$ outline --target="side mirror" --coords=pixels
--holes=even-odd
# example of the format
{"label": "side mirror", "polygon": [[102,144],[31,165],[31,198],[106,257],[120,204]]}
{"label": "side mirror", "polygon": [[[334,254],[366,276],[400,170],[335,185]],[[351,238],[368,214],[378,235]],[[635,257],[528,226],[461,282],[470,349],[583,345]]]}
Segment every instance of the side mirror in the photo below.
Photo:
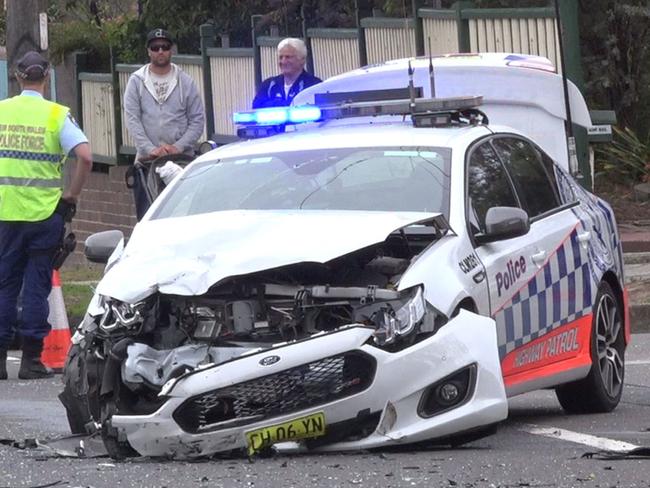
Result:
{"label": "side mirror", "polygon": [[84,253],[87,259],[92,262],[105,264],[124,236],[121,230],[110,230],[92,234],[86,239]]}
{"label": "side mirror", "polygon": [[529,218],[526,212],[520,208],[516,207],[491,207],[487,212],[485,219],[485,226],[486,230],[484,234],[480,234],[476,236],[476,241],[480,244],[509,239],[527,234],[530,228]]}

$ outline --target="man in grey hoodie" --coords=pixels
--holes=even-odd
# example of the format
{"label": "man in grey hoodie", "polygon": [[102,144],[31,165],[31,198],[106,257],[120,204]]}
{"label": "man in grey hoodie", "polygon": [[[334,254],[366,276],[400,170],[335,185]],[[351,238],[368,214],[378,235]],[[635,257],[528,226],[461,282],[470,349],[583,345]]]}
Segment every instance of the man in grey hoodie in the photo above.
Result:
{"label": "man in grey hoodie", "polygon": [[[135,142],[137,151],[136,164],[163,156],[183,153],[189,156],[194,155],[194,147],[203,132],[204,126],[204,110],[199,91],[192,78],[171,61],[173,42],[171,35],[165,30],[158,28],[148,34],[146,43],[150,62],[132,74],[129,79],[124,95],[124,108],[128,130]],[[139,221],[151,203],[141,180],[136,173],[134,180],[134,193],[137,217]]]}

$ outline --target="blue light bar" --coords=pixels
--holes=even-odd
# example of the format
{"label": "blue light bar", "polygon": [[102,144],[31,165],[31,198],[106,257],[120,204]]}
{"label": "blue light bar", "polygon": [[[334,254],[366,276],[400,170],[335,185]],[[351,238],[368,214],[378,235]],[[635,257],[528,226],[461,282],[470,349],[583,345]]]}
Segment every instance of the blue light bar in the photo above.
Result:
{"label": "blue light bar", "polygon": [[312,122],[320,119],[322,115],[320,107],[306,105],[304,106],[290,107],[288,111],[289,113],[289,122],[296,123]]}
{"label": "blue light bar", "polygon": [[304,105],[295,107],[287,107],[267,108],[244,112],[234,112],[233,117],[234,123],[242,125],[272,125],[295,124],[317,121],[322,118],[322,113],[319,107],[311,105]]}
{"label": "blue light bar", "polygon": [[288,116],[286,108],[273,108],[269,109],[258,110],[254,112],[255,122],[260,125],[274,125],[283,124],[287,122]]}
{"label": "blue light bar", "polygon": [[255,121],[254,117],[254,113],[250,112],[237,112],[233,113],[233,122],[237,124],[247,124],[254,123]]}

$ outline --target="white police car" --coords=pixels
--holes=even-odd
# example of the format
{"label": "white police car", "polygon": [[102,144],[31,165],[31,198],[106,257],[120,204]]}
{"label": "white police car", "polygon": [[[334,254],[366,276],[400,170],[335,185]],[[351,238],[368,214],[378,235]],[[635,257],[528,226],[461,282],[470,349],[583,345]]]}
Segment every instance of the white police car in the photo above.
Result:
{"label": "white police car", "polygon": [[[105,443],[114,457],[136,452],[142,455],[192,457],[241,449],[252,455],[267,449],[346,450],[428,441],[456,444],[487,434],[508,415],[507,396],[552,386],[567,412],[607,412],[616,407],[621,396],[629,328],[620,244],[611,207],[586,191],[568,174],[561,79],[542,58],[497,54],[435,58],[431,77],[427,59],[397,61],[344,74],[304,91],[294,102],[305,106],[237,114],[246,134],[273,132],[280,123],[287,133],[228,145],[197,158],[158,198],[125,247],[118,245],[75,339],[65,374],[66,388],[61,396],[75,433],[100,422]],[[105,261],[115,246],[115,234],[95,235],[86,242],[88,257]],[[589,116],[580,93],[571,85],[573,121],[588,126]],[[410,62],[414,71],[410,88],[408,72]],[[439,98],[427,99],[434,87]]]}

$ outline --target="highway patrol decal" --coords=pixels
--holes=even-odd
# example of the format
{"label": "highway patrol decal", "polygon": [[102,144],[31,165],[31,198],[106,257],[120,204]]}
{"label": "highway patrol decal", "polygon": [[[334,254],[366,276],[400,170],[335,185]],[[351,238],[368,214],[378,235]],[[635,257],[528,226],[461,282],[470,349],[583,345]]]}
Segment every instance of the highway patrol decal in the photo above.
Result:
{"label": "highway patrol decal", "polygon": [[553,334],[549,337],[525,347],[520,350],[515,352],[514,359],[514,368],[520,368],[529,364],[535,363],[560,356],[580,350],[580,344],[578,338],[578,326],[572,326],[569,329],[558,334]]}
{"label": "highway patrol decal", "polygon": [[502,361],[502,370],[506,387],[513,387],[519,383],[536,379],[552,373],[553,364],[565,361],[571,361],[572,367],[589,367],[591,363],[590,344],[591,316],[587,315],[582,317],[571,323],[565,325],[509,353]]}

